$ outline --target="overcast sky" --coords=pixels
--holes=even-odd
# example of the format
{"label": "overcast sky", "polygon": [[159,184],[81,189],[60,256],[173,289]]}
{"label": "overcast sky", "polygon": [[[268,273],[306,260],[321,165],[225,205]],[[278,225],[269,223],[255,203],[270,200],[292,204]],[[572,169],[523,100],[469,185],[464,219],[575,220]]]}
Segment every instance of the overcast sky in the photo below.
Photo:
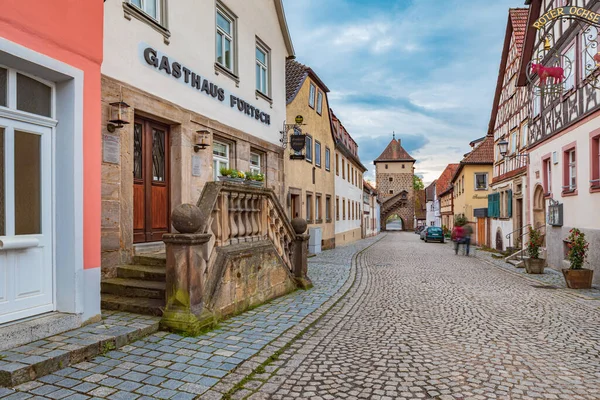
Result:
{"label": "overcast sky", "polygon": [[371,180],[373,176],[373,159],[379,155],[392,138],[393,130],[405,149],[417,160],[416,171],[428,183],[436,179],[448,163],[460,161],[469,148],[469,142],[486,134],[498,72],[509,7],[525,7],[523,0],[284,0],[286,14],[298,61],[312,67],[329,88],[330,106],[359,145],[360,158],[369,171],[366,175]]}

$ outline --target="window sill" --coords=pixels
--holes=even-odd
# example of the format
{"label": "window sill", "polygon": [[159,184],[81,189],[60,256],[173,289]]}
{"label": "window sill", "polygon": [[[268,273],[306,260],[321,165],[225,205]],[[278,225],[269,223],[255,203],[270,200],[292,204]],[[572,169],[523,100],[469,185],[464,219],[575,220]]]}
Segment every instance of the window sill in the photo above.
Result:
{"label": "window sill", "polygon": [[236,87],[239,87],[240,80],[239,77],[218,63],[215,62],[215,74],[217,75],[222,74],[228,77],[233,80],[236,84]]}
{"label": "window sill", "polygon": [[312,159],[306,158],[305,157],[306,162],[311,163],[309,164],[313,164],[313,163]]}
{"label": "window sill", "polygon": [[330,172],[330,168],[325,167],[327,168],[324,169],[328,172]]}
{"label": "window sill", "polygon": [[273,100],[267,95],[257,90],[255,91],[256,97],[256,99],[262,99],[268,102],[272,109],[273,104]]}
{"label": "window sill", "polygon": [[321,166],[321,164],[316,164],[315,162],[315,166],[319,168],[323,168]]}
{"label": "window sill", "polygon": [[576,196],[578,193],[577,189],[573,189],[575,190],[562,191],[562,197],[567,197]]}
{"label": "window sill", "polygon": [[332,221],[333,220],[329,218],[327,219],[326,220],[327,223],[331,223]]}
{"label": "window sill", "polygon": [[311,220],[306,220],[307,224],[313,224],[313,221]]}
{"label": "window sill", "polygon": [[170,41],[171,32],[164,26],[147,14],[141,10],[127,2],[123,2],[124,19],[131,20],[132,17],[137,19],[147,24],[155,30],[163,35],[163,39],[164,43],[168,45]]}
{"label": "window sill", "polygon": [[323,222],[323,220],[322,219],[319,219],[315,220],[315,223],[318,224],[322,224]]}
{"label": "window sill", "polygon": [[590,187],[590,193],[600,193],[600,185],[595,185]]}
{"label": "window sill", "polygon": [[544,195],[544,199],[551,199],[552,197],[552,193],[550,192],[545,194]]}

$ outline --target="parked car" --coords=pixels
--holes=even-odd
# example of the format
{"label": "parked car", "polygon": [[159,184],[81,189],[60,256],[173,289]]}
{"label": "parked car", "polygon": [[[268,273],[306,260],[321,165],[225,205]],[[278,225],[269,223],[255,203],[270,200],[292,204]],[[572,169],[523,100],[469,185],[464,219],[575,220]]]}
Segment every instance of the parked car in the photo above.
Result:
{"label": "parked car", "polygon": [[423,228],[420,233],[420,238],[421,240],[425,240],[425,236],[428,229],[428,227],[423,227]]}
{"label": "parked car", "polygon": [[420,234],[425,228],[425,226],[420,226],[416,227],[414,232],[416,233],[414,234]]}
{"label": "parked car", "polygon": [[428,227],[425,232],[424,238],[425,242],[434,241],[438,241],[442,243],[444,243],[445,240],[442,228],[438,227]]}

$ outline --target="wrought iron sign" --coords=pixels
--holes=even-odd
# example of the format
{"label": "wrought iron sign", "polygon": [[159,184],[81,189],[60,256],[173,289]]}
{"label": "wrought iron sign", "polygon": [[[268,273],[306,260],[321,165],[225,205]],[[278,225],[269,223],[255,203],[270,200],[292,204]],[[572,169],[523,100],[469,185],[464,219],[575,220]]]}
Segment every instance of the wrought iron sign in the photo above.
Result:
{"label": "wrought iron sign", "polygon": [[[302,160],[306,158],[303,152],[306,146],[306,135],[303,134],[301,127],[303,123],[303,115],[296,115],[294,124],[287,124],[284,120],[282,132],[280,130],[281,137],[280,141],[284,150],[290,143],[291,149],[290,159],[295,160]],[[288,135],[289,130],[293,130],[293,135]]]}
{"label": "wrought iron sign", "polygon": [[563,204],[551,199],[549,200],[548,215],[548,224],[552,226],[556,226],[561,227],[563,226]]}
{"label": "wrought iron sign", "polygon": [[598,68],[600,64],[600,55],[598,43],[600,24],[600,14],[583,7],[565,6],[550,10],[541,16],[533,23],[533,27],[538,30],[538,40],[544,44],[542,49],[538,50],[532,57],[526,71],[528,80],[533,88],[534,95],[560,94],[564,91],[571,88],[565,86],[574,81],[569,78],[575,75],[574,61],[556,49],[552,21],[561,20],[571,20],[581,25],[583,41],[581,50],[584,64],[583,71],[586,82],[595,88],[600,89],[600,76]]}

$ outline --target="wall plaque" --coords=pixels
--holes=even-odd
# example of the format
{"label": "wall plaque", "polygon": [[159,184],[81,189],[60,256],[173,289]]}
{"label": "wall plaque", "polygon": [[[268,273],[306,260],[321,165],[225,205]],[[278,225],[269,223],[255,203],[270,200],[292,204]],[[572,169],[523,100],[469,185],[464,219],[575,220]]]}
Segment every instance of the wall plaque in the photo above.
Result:
{"label": "wall plaque", "polygon": [[194,155],[192,157],[192,176],[199,177],[201,176],[201,160],[200,156]]}
{"label": "wall plaque", "polygon": [[103,162],[116,164],[120,164],[120,136],[116,135],[112,135],[104,134],[103,137]]}

